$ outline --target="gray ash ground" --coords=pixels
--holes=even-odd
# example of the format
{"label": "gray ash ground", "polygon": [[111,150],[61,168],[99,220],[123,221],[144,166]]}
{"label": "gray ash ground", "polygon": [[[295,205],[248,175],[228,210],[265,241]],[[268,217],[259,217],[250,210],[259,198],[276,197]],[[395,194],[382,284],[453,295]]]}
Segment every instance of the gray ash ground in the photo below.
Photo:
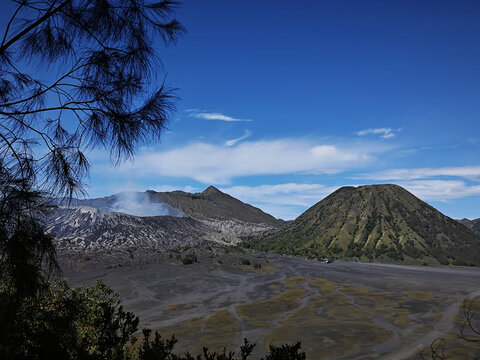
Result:
{"label": "gray ash ground", "polygon": [[[254,356],[264,355],[266,345],[290,341],[303,340],[303,347],[311,359],[418,359],[418,352],[440,336],[454,339],[461,325],[459,318],[463,298],[479,295],[480,268],[427,267],[377,264],[341,261],[325,264],[298,258],[252,253],[212,251],[198,256],[198,263],[183,266],[180,259],[192,250],[187,249],[183,252],[166,254],[146,252],[142,255],[126,252],[118,253],[62,256],[63,275],[71,285],[93,284],[99,277],[119,293],[124,307],[140,317],[141,326],[157,329],[167,335],[176,333],[179,340],[178,351],[199,351],[199,346],[207,344],[215,349],[221,344],[240,345],[244,336],[258,343]],[[262,321],[253,321],[251,315],[266,313]],[[452,348],[458,349],[462,345],[451,339]],[[251,265],[241,265],[242,259],[248,259]]]}

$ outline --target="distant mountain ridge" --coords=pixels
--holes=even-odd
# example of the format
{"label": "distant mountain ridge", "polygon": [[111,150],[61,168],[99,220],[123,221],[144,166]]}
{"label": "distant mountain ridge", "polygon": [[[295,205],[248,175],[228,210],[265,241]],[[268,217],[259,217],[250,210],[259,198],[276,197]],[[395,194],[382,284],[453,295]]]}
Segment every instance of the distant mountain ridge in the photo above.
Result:
{"label": "distant mountain ridge", "polygon": [[46,221],[49,231],[56,236],[58,249],[69,251],[99,251],[143,249],[154,249],[164,253],[170,249],[183,248],[195,248],[199,250],[212,244],[233,245],[247,241],[245,246],[257,249],[316,258],[325,257],[357,258],[369,261],[390,261],[415,263],[470,265],[480,265],[480,236],[473,233],[469,228],[475,230],[478,222],[465,220],[457,221],[445,216],[398,185],[371,185],[356,187],[342,187],[313,206],[292,222],[280,220],[211,186],[199,193],[190,193],[181,191],[163,192],[125,192],[102,198],[81,200],[76,201],[76,206],[61,206],[49,214]]}
{"label": "distant mountain ridge", "polygon": [[229,195],[222,192],[213,186],[210,186],[202,192],[193,194],[181,191],[163,192],[147,191],[151,199],[158,200],[182,211],[189,216],[198,219],[208,219],[227,220],[235,219],[243,222],[268,224],[277,227],[283,225],[283,221],[276,218],[251,205],[245,203]]}
{"label": "distant mountain ridge", "polygon": [[144,206],[161,204],[165,210],[165,215],[178,216],[187,216],[198,219],[234,220],[259,224],[262,223],[274,226],[281,226],[284,222],[264,212],[260,209],[245,203],[223,192],[212,186],[210,186],[200,193],[190,193],[178,190],[170,192],[158,192],[151,190],[144,192],[126,192],[100,198],[81,200],[77,200],[76,204],[81,205],[85,205],[108,211],[116,211],[121,210],[116,205],[123,202],[126,197],[129,198],[135,197],[135,203]]}
{"label": "distant mountain ridge", "polygon": [[354,257],[373,260],[385,258],[401,262],[409,259],[432,261],[444,264],[452,263],[460,265],[480,265],[480,237],[458,222],[444,215],[399,186],[386,184],[341,188],[310,208],[296,219],[275,233],[259,237],[246,245],[254,248],[290,254],[314,257],[332,256],[345,257]]}
{"label": "distant mountain ridge", "polygon": [[466,226],[475,233],[480,235],[480,218],[478,219],[471,220],[464,218],[465,219],[458,220],[456,220]]}

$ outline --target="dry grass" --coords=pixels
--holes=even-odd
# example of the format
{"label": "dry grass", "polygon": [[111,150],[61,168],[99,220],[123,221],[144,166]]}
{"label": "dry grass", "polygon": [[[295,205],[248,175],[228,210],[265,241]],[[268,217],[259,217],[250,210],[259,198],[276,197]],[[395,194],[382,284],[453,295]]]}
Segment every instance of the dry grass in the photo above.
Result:
{"label": "dry grass", "polygon": [[250,322],[255,321],[272,321],[278,318],[286,312],[296,309],[300,304],[300,300],[305,294],[305,289],[287,289],[280,295],[270,299],[259,301],[237,306],[236,310],[240,316]]}
{"label": "dry grass", "polygon": [[[247,321],[250,329],[264,329],[267,340],[264,347],[301,340],[303,349],[309,358],[320,359],[352,355],[361,349],[387,341],[391,336],[390,332],[372,322],[372,317],[386,321],[401,329],[413,326],[411,330],[420,335],[432,331],[432,324],[443,316],[436,306],[443,302],[453,302],[452,298],[444,298],[425,291],[401,291],[395,286],[390,286],[391,291],[377,291],[344,283],[340,285],[323,278],[310,278],[296,276],[266,286],[270,294],[270,298],[236,306],[236,310],[239,316]],[[193,322],[167,329],[166,336],[174,332],[186,345],[193,344],[189,349],[195,352],[201,351],[197,344],[204,345],[215,351],[221,351],[225,346],[232,349],[238,345],[238,337],[239,325],[230,310],[220,310],[206,319],[196,318]],[[428,308],[431,315],[424,318],[422,323],[412,324],[410,317],[424,307]],[[164,310],[175,311],[191,308],[190,304],[171,304]],[[456,344],[449,352],[456,355],[460,348]],[[179,344],[181,350],[185,349],[185,345]]]}
{"label": "dry grass", "polygon": [[420,301],[426,302],[431,300],[432,299],[434,295],[430,292],[422,291],[402,291],[401,293],[415,300]]}
{"label": "dry grass", "polygon": [[[222,351],[224,347],[231,348],[236,347],[235,337],[239,329],[236,321],[232,314],[227,310],[222,310],[215,313],[206,320],[203,327],[202,335],[199,340],[199,344],[203,344],[209,347],[209,349],[216,351]],[[199,351],[202,349],[197,349],[195,350]]]}
{"label": "dry grass", "polygon": [[309,280],[307,278],[303,277],[292,277],[287,279],[282,281],[282,282],[285,286],[289,288],[293,288],[297,287],[302,284],[307,283]]}
{"label": "dry grass", "polygon": [[194,308],[195,306],[195,305],[187,303],[180,303],[176,304],[171,304],[165,307],[164,310],[165,311],[180,311]]}
{"label": "dry grass", "polygon": [[317,359],[330,358],[338,356],[345,356],[354,351],[363,344],[383,343],[391,336],[388,332],[382,328],[369,322],[351,321],[334,321],[315,316],[310,314],[311,316],[303,317],[293,316],[276,329],[272,331],[267,341],[266,346],[272,345],[277,345],[297,339],[302,341],[302,349],[307,353],[307,357]]}

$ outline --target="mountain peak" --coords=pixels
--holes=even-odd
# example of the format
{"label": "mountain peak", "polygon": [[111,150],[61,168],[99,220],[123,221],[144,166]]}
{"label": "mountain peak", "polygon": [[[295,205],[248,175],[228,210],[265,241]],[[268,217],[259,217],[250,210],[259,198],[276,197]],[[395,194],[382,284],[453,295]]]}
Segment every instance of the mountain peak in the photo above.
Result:
{"label": "mountain peak", "polygon": [[390,184],[340,188],[306,211],[294,221],[273,235],[260,239],[258,248],[306,256],[320,257],[325,256],[358,257],[367,260],[390,258],[395,261],[415,261],[420,264],[424,259],[429,261],[434,258],[441,264],[480,264],[478,257],[480,253],[480,238],[463,226],[447,217],[400,186]]}
{"label": "mountain peak", "polygon": [[209,195],[223,193],[215,187],[213,186],[209,186],[209,187],[205,189],[202,193],[202,194],[207,195]]}

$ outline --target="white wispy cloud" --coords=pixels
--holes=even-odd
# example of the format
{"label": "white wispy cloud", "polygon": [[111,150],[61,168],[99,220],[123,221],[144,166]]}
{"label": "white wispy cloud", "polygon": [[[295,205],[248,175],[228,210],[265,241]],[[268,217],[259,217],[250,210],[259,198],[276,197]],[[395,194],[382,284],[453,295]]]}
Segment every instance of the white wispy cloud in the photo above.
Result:
{"label": "white wispy cloud", "polygon": [[459,167],[421,168],[415,168],[393,169],[382,171],[362,174],[354,178],[359,179],[387,182],[392,182],[405,188],[423,200],[446,201],[453,199],[458,199],[476,195],[480,195],[480,166],[463,166]]}
{"label": "white wispy cloud", "polygon": [[287,183],[282,184],[251,186],[243,186],[223,187],[220,190],[247,203],[249,203],[260,208],[273,216],[287,220],[294,219],[309,207],[313,205],[338,188],[319,184]]}
{"label": "white wispy cloud", "polygon": [[377,172],[362,174],[356,177],[358,179],[367,179],[383,181],[388,180],[404,180],[425,179],[442,176],[457,177],[474,180],[480,179],[480,166],[463,166],[461,167],[452,167],[430,168],[415,168],[393,169]]}
{"label": "white wispy cloud", "polygon": [[244,135],[240,137],[226,141],[224,145],[227,146],[233,146],[237,144],[239,142],[248,138],[252,135],[251,131],[247,130],[244,133]]}
{"label": "white wispy cloud", "polygon": [[463,198],[471,196],[480,195],[480,185],[467,185],[464,181],[456,180],[417,180],[413,181],[395,182],[399,185],[403,187],[421,199],[426,201],[431,200],[440,201],[444,201]]}
{"label": "white wispy cloud", "polygon": [[253,203],[304,206],[311,206],[339,188],[318,184],[284,183],[284,184],[249,186],[234,186],[221,188],[222,191],[227,193],[246,202]]}
{"label": "white wispy cloud", "polygon": [[396,135],[393,129],[389,128],[371,128],[369,129],[365,129],[357,132],[358,137],[359,136],[374,135],[380,135],[380,137],[385,139],[392,138]]}
{"label": "white wispy cloud", "polygon": [[210,112],[197,109],[190,109],[185,111],[192,117],[199,119],[210,120],[215,120],[229,122],[249,122],[253,120],[249,119],[243,119],[237,118],[217,112]]}
{"label": "white wispy cloud", "polygon": [[169,185],[159,185],[161,186],[157,186],[151,189],[152,190],[159,192],[170,192],[180,190],[180,191],[189,192],[191,193],[201,191],[199,190],[201,189],[190,186],[187,186],[181,187]]}
{"label": "white wispy cloud", "polygon": [[299,173],[316,174],[332,174],[365,165],[375,159],[374,153],[381,150],[377,148],[365,146],[361,147],[354,147],[320,144],[306,140],[281,139],[268,141],[243,142],[235,146],[228,147],[199,142],[171,150],[138,154],[134,163],[126,163],[120,167],[119,171],[135,173],[137,175],[153,175],[190,178],[206,184],[228,184],[233,178],[256,175],[269,175]]}

